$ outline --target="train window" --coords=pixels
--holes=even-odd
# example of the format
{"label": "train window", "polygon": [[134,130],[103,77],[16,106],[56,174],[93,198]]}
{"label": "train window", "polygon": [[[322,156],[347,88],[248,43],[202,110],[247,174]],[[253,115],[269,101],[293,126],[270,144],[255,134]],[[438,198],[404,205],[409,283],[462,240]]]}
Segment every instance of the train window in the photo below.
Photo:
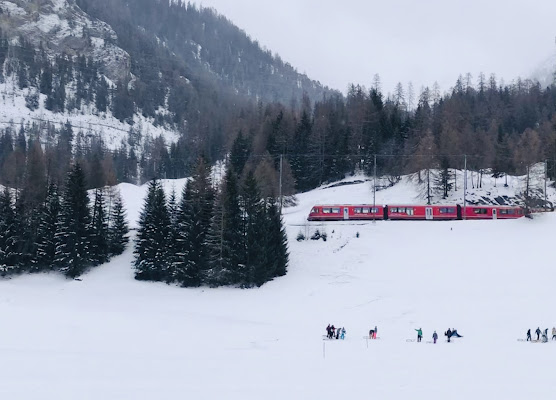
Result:
{"label": "train window", "polygon": [[340,212],[340,208],[332,208],[332,211],[330,211],[334,214],[339,214]]}
{"label": "train window", "polygon": [[499,214],[506,214],[511,215],[515,214],[515,210],[513,209],[500,209],[499,212]]}
{"label": "train window", "polygon": [[318,213],[318,208],[313,208],[311,211],[311,213]]}
{"label": "train window", "polygon": [[329,208],[323,208],[322,212],[326,214],[331,212],[331,209]]}
{"label": "train window", "polygon": [[411,215],[415,214],[414,213],[414,209],[412,208],[406,208],[406,214]]}
{"label": "train window", "polygon": [[391,213],[398,213],[398,208],[395,207],[391,207],[390,209]]}
{"label": "train window", "polygon": [[487,209],[485,208],[477,208],[473,209],[474,214],[487,214]]}
{"label": "train window", "polygon": [[444,207],[439,209],[440,214],[454,214],[455,212],[455,208],[451,207]]}
{"label": "train window", "polygon": [[360,208],[354,208],[354,214],[360,214],[362,213],[362,209]]}
{"label": "train window", "polygon": [[368,208],[363,208],[362,211],[363,213],[368,214],[370,211],[370,209]]}

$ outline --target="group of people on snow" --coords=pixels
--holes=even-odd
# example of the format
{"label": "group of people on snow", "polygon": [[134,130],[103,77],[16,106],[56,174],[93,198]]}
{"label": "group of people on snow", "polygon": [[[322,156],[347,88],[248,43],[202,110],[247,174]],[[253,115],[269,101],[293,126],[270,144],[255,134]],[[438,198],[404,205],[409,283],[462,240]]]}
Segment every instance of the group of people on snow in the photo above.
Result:
{"label": "group of people on snow", "polygon": [[[456,328],[452,329],[449,328],[445,333],[446,338],[447,336],[447,341],[450,342],[451,337],[463,337],[457,332]],[[414,330],[417,331],[417,342],[421,342],[422,341],[423,333],[421,328],[417,329]],[[436,331],[434,331],[432,337],[434,345],[436,343],[438,339],[438,335]]]}
{"label": "group of people on snow", "polygon": [[327,338],[330,339],[344,339],[346,334],[346,331],[344,327],[340,328],[335,328],[335,326],[329,324],[326,329],[327,333]]}
{"label": "group of people on snow", "polygon": [[[548,328],[547,328],[543,331],[540,330],[540,327],[538,327],[535,332],[537,336],[537,337],[536,341],[540,341],[544,343],[548,342]],[[552,327],[552,340],[556,340],[556,327]],[[526,341],[533,341],[531,337],[531,329],[528,329],[527,333],[527,337]],[[542,337],[541,339],[541,335],[542,333]]]}

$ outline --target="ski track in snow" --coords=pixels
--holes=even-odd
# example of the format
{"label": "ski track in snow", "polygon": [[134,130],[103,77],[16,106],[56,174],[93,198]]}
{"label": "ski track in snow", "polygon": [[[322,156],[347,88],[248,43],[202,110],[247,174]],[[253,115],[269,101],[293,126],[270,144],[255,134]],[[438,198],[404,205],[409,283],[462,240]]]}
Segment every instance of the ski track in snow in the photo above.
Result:
{"label": "ski track in snow", "polygon": [[[298,194],[298,206],[284,210],[291,255],[288,275],[251,290],[195,288],[185,289],[160,283],[137,282],[133,278],[131,246],[120,256],[86,274],[79,282],[51,273],[0,280],[0,398],[24,400],[173,399],[183,396],[198,399],[355,399],[360,398],[429,400],[446,397],[451,400],[549,398],[556,390],[553,374],[556,342],[535,346],[515,339],[524,338],[526,330],[556,326],[553,301],[556,272],[552,263],[556,214],[539,215],[533,220],[490,221],[335,223],[312,224],[304,220],[313,204],[321,203],[369,203],[369,182]],[[395,187],[377,192],[378,203],[417,203],[415,185],[404,180]],[[147,187],[120,185],[131,223],[134,228]],[[347,329],[346,340],[321,340],[328,323]],[[310,237],[317,228],[328,233],[327,241],[295,241],[300,230]],[[444,330],[455,327],[465,337],[446,344]],[[380,340],[363,339],[376,324]],[[175,183],[178,194],[185,181],[164,181],[166,189]],[[423,343],[415,343],[417,327],[423,329]],[[436,345],[430,343],[434,329],[440,337]]]}

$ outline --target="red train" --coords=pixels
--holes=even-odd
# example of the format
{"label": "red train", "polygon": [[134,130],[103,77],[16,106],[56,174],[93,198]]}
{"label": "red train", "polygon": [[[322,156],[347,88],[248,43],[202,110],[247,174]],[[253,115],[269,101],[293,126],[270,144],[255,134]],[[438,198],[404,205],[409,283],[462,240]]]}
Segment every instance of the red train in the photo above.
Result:
{"label": "red train", "polygon": [[382,206],[362,205],[347,205],[315,205],[312,209],[307,219],[311,221],[359,220],[460,220],[467,219],[471,220],[480,219],[513,219],[523,217],[525,214],[524,209],[518,206],[499,206],[469,205],[465,207],[458,204],[450,205],[428,205],[424,206],[416,205],[386,205]]}

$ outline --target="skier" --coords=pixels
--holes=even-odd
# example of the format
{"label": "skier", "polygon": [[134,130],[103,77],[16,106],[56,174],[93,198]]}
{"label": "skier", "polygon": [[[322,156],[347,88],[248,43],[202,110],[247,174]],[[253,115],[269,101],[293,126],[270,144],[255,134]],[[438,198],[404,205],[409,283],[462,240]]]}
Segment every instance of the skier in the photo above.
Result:
{"label": "skier", "polygon": [[452,330],[451,332],[450,328],[445,332],[445,336],[447,336],[447,342],[451,342],[450,341],[452,334]]}
{"label": "skier", "polygon": [[546,334],[544,333],[543,332],[542,339],[542,343],[546,343],[548,342],[548,338]]}
{"label": "skier", "polygon": [[327,333],[327,338],[329,338],[330,340],[331,334],[331,326],[329,323],[326,329]]}
{"label": "skier", "polygon": [[337,328],[336,333],[336,339],[339,339],[340,337],[341,329],[339,328]]}
{"label": "skier", "polygon": [[539,341],[541,332],[540,328],[539,326],[535,332],[537,335],[537,341]]}
{"label": "skier", "polygon": [[552,340],[556,340],[556,327],[553,327],[552,330]]}
{"label": "skier", "polygon": [[331,327],[331,334],[330,339],[333,339],[335,337],[335,333],[336,329],[333,324]]}
{"label": "skier", "polygon": [[525,341],[531,341],[531,331],[532,330],[528,329],[527,334],[527,340]]}
{"label": "skier", "polygon": [[415,329],[417,332],[417,342],[421,342],[422,338],[422,330],[420,327],[419,329]]}
{"label": "skier", "polygon": [[345,327],[342,327],[341,334],[340,338],[343,340],[345,339],[345,336],[346,332]]}
{"label": "skier", "polygon": [[548,338],[548,329],[547,327],[544,331],[544,335]]}
{"label": "skier", "polygon": [[371,329],[369,332],[369,339],[373,339],[374,337],[374,330]]}
{"label": "skier", "polygon": [[433,342],[435,345],[438,338],[438,336],[435,330],[432,337],[433,338]]}
{"label": "skier", "polygon": [[375,324],[374,333],[373,339],[376,339],[377,337],[377,330],[378,332],[377,327]]}

